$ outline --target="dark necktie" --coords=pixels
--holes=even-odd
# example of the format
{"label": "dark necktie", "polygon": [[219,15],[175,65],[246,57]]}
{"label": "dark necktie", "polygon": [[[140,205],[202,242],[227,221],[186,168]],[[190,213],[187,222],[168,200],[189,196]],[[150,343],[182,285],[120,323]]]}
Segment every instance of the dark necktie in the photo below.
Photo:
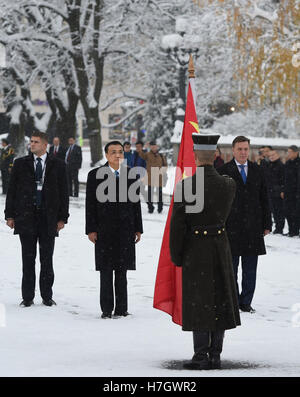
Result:
{"label": "dark necktie", "polygon": [[118,177],[119,179],[119,171],[116,170],[114,173],[117,179]]}
{"label": "dark necktie", "polygon": [[40,190],[39,191],[38,186],[41,186],[42,182],[43,171],[42,166],[42,159],[38,157],[36,160],[37,160],[35,173],[36,189],[36,203],[37,207],[40,207],[42,202],[42,190]]}
{"label": "dark necktie", "polygon": [[243,180],[244,184],[246,184],[247,178],[245,171],[245,165],[243,164],[244,165],[239,165],[239,166],[241,170],[241,176]]}

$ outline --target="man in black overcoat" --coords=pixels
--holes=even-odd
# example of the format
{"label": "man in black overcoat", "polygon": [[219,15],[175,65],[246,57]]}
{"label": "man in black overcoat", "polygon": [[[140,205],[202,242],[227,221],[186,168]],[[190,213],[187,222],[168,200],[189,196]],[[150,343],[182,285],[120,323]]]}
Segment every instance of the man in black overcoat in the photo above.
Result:
{"label": "man in black overcoat", "polygon": [[53,140],[53,145],[51,145],[49,151],[49,155],[53,156],[60,159],[64,161],[65,159],[66,151],[64,147],[60,144],[60,140],[59,137],[54,137]]}
{"label": "man in black overcoat", "polygon": [[[114,309],[114,317],[128,316],[127,284],[127,270],[135,270],[136,266],[135,251],[135,244],[139,241],[143,232],[140,200],[139,199],[138,177],[130,178],[129,171],[131,172],[129,167],[122,166],[124,155],[123,145],[118,141],[111,141],[105,147],[105,153],[108,161],[105,165],[89,172],[86,190],[86,233],[90,241],[95,244],[96,271],[100,271],[100,304],[102,312],[102,318],[111,318]],[[129,189],[134,189],[134,182],[137,188],[133,198],[129,193]],[[113,287],[113,272],[115,276],[115,295]]]}
{"label": "man in black overcoat", "polygon": [[288,236],[291,237],[299,236],[300,220],[300,165],[299,150],[297,146],[293,145],[288,148],[288,153],[287,160],[285,164],[285,171],[284,194],[284,206],[285,214],[287,219],[289,231],[288,232]]}
{"label": "man in black overcoat", "polygon": [[23,300],[20,305],[27,307],[33,304],[35,293],[35,262],[37,247],[37,242],[39,242],[40,261],[41,265],[39,282],[41,295],[44,305],[51,306],[56,303],[52,300],[53,293],[52,288],[54,283],[53,256],[55,238],[67,222],[69,202],[67,186],[65,165],[63,161],[49,156],[46,151],[48,142],[46,134],[37,131],[32,134],[31,141],[31,154],[15,160],[12,170],[6,199],[5,216],[8,226],[14,230],[14,234],[18,234],[21,242],[22,248],[23,275],[22,280],[22,294]]}
{"label": "man in black overcoat", "polygon": [[237,281],[239,259],[241,256],[242,266],[242,290],[239,296],[239,303],[241,311],[252,312],[256,311],[251,306],[256,284],[256,276],[258,256],[266,254],[264,237],[271,232],[272,223],[267,190],[263,169],[258,165],[248,160],[250,148],[250,140],[243,136],[238,136],[233,140],[232,147],[234,158],[217,171],[222,175],[227,175],[235,180],[237,188],[231,211],[226,223],[227,230],[230,243],[235,276]]}
{"label": "man in black overcoat", "polygon": [[283,203],[284,185],[284,165],[281,160],[277,152],[274,149],[269,155],[270,162],[269,169],[269,178],[267,181],[266,179],[268,191],[270,203],[270,208],[274,218],[275,226],[274,234],[283,234],[283,231],[285,220]]}
{"label": "man in black overcoat", "polygon": [[[215,149],[219,135],[202,135],[197,133],[192,134],[197,170],[193,177],[185,179],[177,185],[175,195],[170,227],[170,250],[172,261],[176,266],[182,266],[182,330],[187,331],[193,331],[194,349],[194,355],[192,361],[183,366],[188,369],[217,369],[221,367],[220,355],[222,351],[224,331],[240,325],[239,308],[235,281],[233,272],[230,248],[225,225],[235,193],[235,181],[229,177],[220,176],[213,166]],[[187,190],[190,183],[196,197],[201,197],[201,188],[204,195],[204,207],[195,209],[193,213],[188,213],[187,194],[181,196],[180,192]],[[203,186],[197,187],[197,181],[202,170],[204,174],[204,193]]]}
{"label": "man in black overcoat", "polygon": [[69,192],[69,196],[78,197],[79,193],[79,181],[78,177],[79,173],[79,169],[81,168],[82,162],[82,152],[81,147],[76,144],[74,138],[69,138],[68,143],[69,143],[69,147],[66,152],[65,156],[65,160],[67,167],[67,172]]}

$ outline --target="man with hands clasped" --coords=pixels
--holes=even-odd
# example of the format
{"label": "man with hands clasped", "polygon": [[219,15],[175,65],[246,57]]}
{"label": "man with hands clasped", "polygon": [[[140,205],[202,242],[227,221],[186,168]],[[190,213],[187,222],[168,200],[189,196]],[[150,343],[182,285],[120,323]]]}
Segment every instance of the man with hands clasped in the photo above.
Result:
{"label": "man with hands clasped", "polygon": [[53,293],[52,288],[54,281],[53,263],[52,259],[53,255],[55,238],[67,222],[69,205],[66,171],[64,162],[47,154],[48,137],[45,133],[36,131],[32,134],[30,146],[32,152],[27,156],[16,159],[13,166],[6,199],[5,216],[8,226],[14,230],[14,234],[18,234],[21,242],[22,248],[23,275],[22,280],[22,306],[29,307],[34,303],[36,277],[35,272],[35,261],[38,241],[41,266],[39,283],[42,300],[44,305],[51,306],[56,304],[52,298]]}

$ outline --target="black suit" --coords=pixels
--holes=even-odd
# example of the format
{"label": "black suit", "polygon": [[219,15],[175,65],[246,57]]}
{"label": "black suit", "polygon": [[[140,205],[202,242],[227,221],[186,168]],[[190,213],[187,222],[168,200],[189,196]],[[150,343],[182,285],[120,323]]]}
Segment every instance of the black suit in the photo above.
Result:
{"label": "black suit", "polygon": [[49,150],[49,155],[53,156],[60,159],[64,161],[65,160],[66,150],[65,148],[60,145],[58,147],[58,151],[57,148],[54,152],[55,147],[56,146],[52,145]]}
{"label": "black suit", "polygon": [[54,247],[55,236],[57,236],[57,222],[62,221],[67,224],[68,215],[68,208],[69,205],[68,198],[66,174],[64,162],[48,155],[46,161],[41,205],[38,208],[36,204],[37,191],[35,177],[34,159],[32,154],[16,160],[13,167],[6,200],[5,215],[5,219],[12,218],[15,223],[14,234],[19,234],[22,247],[23,273],[22,286],[22,294],[25,301],[33,300],[35,292],[35,262],[37,241],[39,241],[40,259],[41,263],[40,284],[41,295],[44,301],[52,298],[52,289],[54,278],[52,259]]}
{"label": "black suit", "polygon": [[227,232],[230,243],[236,280],[237,280],[239,257],[242,258],[243,275],[241,296],[239,296],[240,304],[250,304],[252,300],[255,288],[256,276],[256,268],[258,259],[258,255],[262,255],[266,254],[264,239],[264,230],[271,230],[272,224],[266,183],[263,170],[255,163],[248,161],[248,171],[246,183],[244,183],[240,172],[236,164],[234,159],[216,170],[222,175],[228,175],[236,181],[237,189],[230,213],[226,223]]}
{"label": "black suit", "polygon": [[285,211],[289,229],[289,235],[299,235],[300,223],[300,160],[299,156],[293,160],[289,160],[285,163],[284,196],[284,209]]}
{"label": "black suit", "polygon": [[[98,202],[96,192],[100,184],[105,183],[109,177],[115,178],[110,169],[107,162],[104,166],[90,171],[87,182],[86,193],[86,234],[97,232],[98,237],[95,246],[96,270],[100,270],[100,302],[101,308],[104,313],[112,313],[114,306],[113,283],[113,271],[115,271],[115,296],[116,300],[115,313],[123,313],[127,311],[127,285],[126,274],[127,270],[135,270],[135,232],[143,232],[140,201],[134,203],[129,200],[120,203],[117,193],[115,201]],[[116,183],[118,194],[119,180],[127,180],[127,185],[128,189],[137,180],[128,178],[129,168],[121,167],[120,175],[119,179],[113,179]],[[106,175],[101,178],[96,178],[98,170],[106,171]]]}
{"label": "black suit", "polygon": [[79,189],[79,185],[78,174],[82,164],[82,152],[81,147],[75,144],[73,146],[68,148],[66,152],[65,159],[65,161],[67,165],[67,175],[68,179],[69,195],[71,196],[78,197]]}

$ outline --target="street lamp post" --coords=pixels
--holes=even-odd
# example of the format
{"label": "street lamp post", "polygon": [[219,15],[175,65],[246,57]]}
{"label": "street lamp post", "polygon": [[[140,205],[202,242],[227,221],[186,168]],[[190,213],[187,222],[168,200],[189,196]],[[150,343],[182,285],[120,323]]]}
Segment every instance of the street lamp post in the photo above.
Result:
{"label": "street lamp post", "polygon": [[[189,55],[192,54],[194,58],[197,58],[199,50],[195,44],[195,40],[189,40],[187,33],[188,21],[184,18],[180,17],[176,19],[176,33],[163,36],[162,41],[162,47],[176,64],[178,69],[178,85],[179,93],[178,108],[177,108],[175,125],[173,133],[173,137],[177,140],[181,134],[183,126],[186,98],[186,81],[189,59]],[[176,165],[177,154],[174,145],[173,161]]]}

